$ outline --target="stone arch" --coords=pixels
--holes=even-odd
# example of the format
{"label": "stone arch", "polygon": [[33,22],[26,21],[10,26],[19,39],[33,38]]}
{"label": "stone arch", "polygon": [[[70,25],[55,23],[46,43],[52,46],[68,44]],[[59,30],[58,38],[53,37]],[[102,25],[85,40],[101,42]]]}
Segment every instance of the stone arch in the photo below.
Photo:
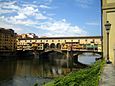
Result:
{"label": "stone arch", "polygon": [[57,49],[61,49],[61,44],[59,43],[57,43],[56,47]]}
{"label": "stone arch", "polygon": [[49,43],[45,43],[47,44],[44,44],[44,48],[49,48]]}
{"label": "stone arch", "polygon": [[55,48],[55,44],[53,42],[51,45],[50,43],[50,48]]}

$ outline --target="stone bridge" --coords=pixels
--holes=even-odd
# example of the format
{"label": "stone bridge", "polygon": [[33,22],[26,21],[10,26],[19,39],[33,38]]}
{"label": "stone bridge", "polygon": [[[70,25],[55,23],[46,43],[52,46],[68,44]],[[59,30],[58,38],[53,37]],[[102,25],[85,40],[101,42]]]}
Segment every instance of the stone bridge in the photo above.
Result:
{"label": "stone bridge", "polygon": [[102,52],[100,52],[96,50],[71,50],[73,49],[69,50],[62,50],[58,48],[46,48],[46,50],[45,48],[43,52],[45,53],[46,52],[54,51],[58,52],[63,53],[68,57],[72,57],[76,55],[79,55],[85,53],[90,53],[102,55]]}

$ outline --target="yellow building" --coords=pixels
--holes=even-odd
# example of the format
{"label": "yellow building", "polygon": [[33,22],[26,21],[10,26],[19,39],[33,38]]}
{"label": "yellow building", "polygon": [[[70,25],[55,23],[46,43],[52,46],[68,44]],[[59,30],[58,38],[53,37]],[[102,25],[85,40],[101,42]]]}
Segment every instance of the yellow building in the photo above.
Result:
{"label": "yellow building", "polygon": [[109,36],[110,36],[109,39],[109,54],[110,62],[111,60],[114,65],[115,63],[115,0],[101,0],[102,2],[102,26],[103,40],[103,57],[107,59],[107,35],[106,30],[104,24],[105,26],[106,21],[110,21],[108,22],[111,23],[110,33]]}
{"label": "yellow building", "polygon": [[38,36],[37,36],[33,33],[26,33],[28,34],[24,34],[18,35],[17,39],[18,38],[38,38]]}
{"label": "yellow building", "polygon": [[8,29],[0,28],[0,52],[12,52],[16,51],[16,33],[15,35],[14,30],[10,29]]}

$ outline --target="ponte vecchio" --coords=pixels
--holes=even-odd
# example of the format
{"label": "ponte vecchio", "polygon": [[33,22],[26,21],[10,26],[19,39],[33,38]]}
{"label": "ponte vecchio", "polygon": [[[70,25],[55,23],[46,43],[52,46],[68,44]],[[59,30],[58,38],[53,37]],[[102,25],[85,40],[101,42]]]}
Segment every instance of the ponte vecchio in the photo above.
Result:
{"label": "ponte vecchio", "polygon": [[73,51],[93,51],[100,52],[102,51],[101,40],[101,36],[82,36],[80,37],[47,37],[31,38],[18,38],[17,41],[17,50],[24,50],[22,51],[30,50],[45,51],[55,50],[68,51],[72,50]]}

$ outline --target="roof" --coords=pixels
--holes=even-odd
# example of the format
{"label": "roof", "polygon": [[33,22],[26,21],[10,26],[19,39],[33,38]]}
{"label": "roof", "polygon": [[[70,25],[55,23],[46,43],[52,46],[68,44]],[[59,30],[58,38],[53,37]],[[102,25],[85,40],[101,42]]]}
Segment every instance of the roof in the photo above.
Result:
{"label": "roof", "polygon": [[44,40],[53,39],[85,39],[96,38],[101,39],[103,37],[101,36],[80,36],[78,37],[47,37],[43,38],[45,37],[41,38],[43,37],[37,38],[21,38],[18,40],[34,40],[32,39],[36,40],[40,40],[39,39],[41,40],[46,39]]}

